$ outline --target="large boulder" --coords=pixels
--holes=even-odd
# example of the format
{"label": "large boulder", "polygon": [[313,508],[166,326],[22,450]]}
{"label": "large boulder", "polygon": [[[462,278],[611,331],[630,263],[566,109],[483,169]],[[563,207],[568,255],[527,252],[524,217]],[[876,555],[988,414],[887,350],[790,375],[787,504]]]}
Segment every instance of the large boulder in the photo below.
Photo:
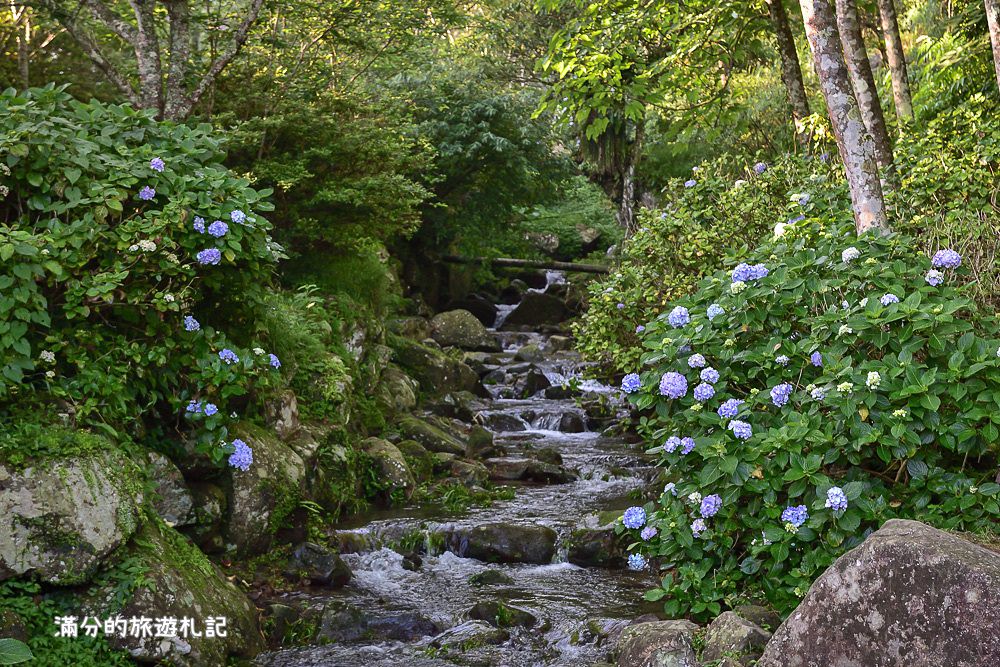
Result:
{"label": "large boulder", "polygon": [[476,526],[472,528],[458,528],[447,534],[446,543],[448,550],[461,557],[473,558],[487,562],[516,562],[546,564],[550,562],[555,554],[556,532],[548,527],[536,525],[522,525],[506,523],[495,523]]}
{"label": "large boulder", "polygon": [[670,620],[640,623],[628,626],[622,631],[616,650],[618,667],[697,667],[698,663],[692,645],[693,634],[699,627],[688,620]]}
{"label": "large boulder", "polygon": [[[139,527],[143,499],[141,469],[108,443],[106,448],[89,453],[80,451],[67,458],[39,462],[22,469],[0,463],[0,581],[17,576],[31,575],[45,582],[68,585],[87,581],[105,558],[124,543]],[[76,434],[70,437],[98,437],[88,434]]]}
{"label": "large boulder", "polygon": [[992,667],[1000,664],[1000,554],[926,525],[910,520],[890,520],[857,547],[842,556],[815,581],[799,606],[775,632],[757,667]]}
{"label": "large boulder", "polygon": [[289,578],[306,580],[315,585],[333,588],[340,588],[347,584],[352,576],[352,572],[338,554],[323,546],[310,542],[304,542],[294,549],[285,567],[284,574]]}
{"label": "large boulder", "polygon": [[379,402],[386,412],[395,413],[403,413],[414,409],[418,401],[419,383],[396,366],[390,365],[384,371],[376,391]]}
{"label": "large boulder", "polygon": [[438,426],[413,416],[408,415],[399,419],[397,425],[401,433],[404,437],[415,441],[431,452],[448,453],[458,456],[463,455],[465,451],[465,444],[454,434],[446,431]]}
{"label": "large boulder", "polygon": [[497,457],[484,460],[491,479],[501,481],[530,481],[542,483],[567,483],[577,480],[577,475],[561,466],[523,457]]}
{"label": "large boulder", "polygon": [[[173,636],[156,636],[155,631],[148,634],[118,633],[107,638],[113,648],[127,650],[137,661],[182,666],[224,665],[230,656],[250,658],[263,648],[255,609],[245,594],[238,589],[187,539],[161,522],[148,522],[121,554],[131,563],[131,572],[141,571],[141,577],[134,587],[124,587],[119,578],[111,577],[81,604],[83,614],[105,618],[147,618],[152,620],[154,630],[159,619],[175,618],[179,621]],[[194,619],[195,630],[203,636],[197,637],[180,627],[181,619]],[[207,636],[210,627],[215,627],[214,636]],[[123,590],[128,596],[122,599]]]}
{"label": "large boulder", "polygon": [[266,423],[273,428],[280,438],[288,439],[296,433],[300,426],[297,398],[294,392],[290,390],[285,390],[273,398],[265,402],[264,406]]}
{"label": "large boulder", "polygon": [[565,304],[561,299],[544,293],[530,291],[525,294],[523,299],[505,319],[502,328],[507,329],[514,327],[527,326],[553,325],[562,322],[569,316],[569,312]]}
{"label": "large boulder", "polygon": [[599,528],[580,528],[573,531],[570,537],[567,559],[571,563],[584,567],[623,568],[626,562],[626,551],[627,541],[625,536],[616,534],[613,523]]}
{"label": "large boulder", "polygon": [[146,455],[145,469],[147,478],[152,486],[151,504],[158,515],[171,526],[186,526],[195,522],[193,497],[179,469],[166,457],[156,452],[148,451]]}
{"label": "large boulder", "polygon": [[743,658],[756,658],[772,635],[754,623],[731,611],[727,611],[718,616],[708,627],[703,638],[703,648],[701,658],[704,661],[720,660],[724,657],[737,655]]}
{"label": "large boulder", "polygon": [[467,311],[474,315],[484,326],[491,327],[495,324],[498,313],[498,308],[487,298],[476,294],[467,296],[463,299],[453,301],[448,303],[445,308],[447,310],[455,310],[459,309]]}
{"label": "large boulder", "polygon": [[372,458],[380,473],[381,486],[387,494],[400,493],[407,499],[411,497],[416,486],[416,483],[402,452],[394,445],[388,441],[377,438],[369,438],[361,443],[361,448],[368,456]]}
{"label": "large boulder", "polygon": [[478,374],[466,364],[448,356],[441,351],[427,345],[403,338],[396,338],[392,340],[397,363],[416,379],[425,393],[433,395],[445,394],[456,391],[469,391],[483,396],[484,391],[480,383]]}
{"label": "large boulder", "polygon": [[499,352],[501,348],[497,340],[473,314],[466,310],[459,309],[440,313],[431,319],[431,337],[442,346],[452,346],[472,351]]}

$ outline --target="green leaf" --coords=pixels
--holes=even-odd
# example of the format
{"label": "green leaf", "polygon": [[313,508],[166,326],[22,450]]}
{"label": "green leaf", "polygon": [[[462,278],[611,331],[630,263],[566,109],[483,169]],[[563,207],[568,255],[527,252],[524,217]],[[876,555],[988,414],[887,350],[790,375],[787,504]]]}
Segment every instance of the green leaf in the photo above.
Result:
{"label": "green leaf", "polygon": [[0,639],[0,665],[12,665],[22,663],[33,659],[34,657],[28,646],[24,643],[16,639],[10,638]]}
{"label": "green leaf", "polygon": [[644,595],[644,598],[648,601],[654,602],[659,600],[663,598],[667,593],[664,589],[655,589],[647,591]]}
{"label": "green leaf", "polygon": [[924,461],[916,459],[911,459],[907,461],[906,467],[909,473],[914,479],[919,479],[927,475],[929,469],[927,464]]}

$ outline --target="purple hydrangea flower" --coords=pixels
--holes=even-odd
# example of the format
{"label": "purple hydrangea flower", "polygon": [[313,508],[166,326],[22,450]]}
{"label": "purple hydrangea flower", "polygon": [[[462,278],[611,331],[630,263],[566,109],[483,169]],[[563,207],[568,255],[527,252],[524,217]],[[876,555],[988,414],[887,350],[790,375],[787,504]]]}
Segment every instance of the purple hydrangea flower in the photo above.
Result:
{"label": "purple hydrangea flower", "polygon": [[218,413],[218,409],[216,405],[212,403],[207,403],[204,407],[204,413],[206,416],[210,416],[214,415]]}
{"label": "purple hydrangea flower", "polygon": [[203,402],[192,399],[186,407],[186,412],[191,413],[198,413],[202,411]]}
{"label": "purple hydrangea flower", "polygon": [[827,152],[823,152],[819,157],[819,159],[823,162],[828,162],[830,159],[830,154]]}
{"label": "purple hydrangea flower", "polygon": [[647,526],[641,531],[640,535],[641,539],[647,541],[651,539],[656,536],[658,532],[656,528],[652,526]]}
{"label": "purple hydrangea flower", "polygon": [[710,321],[714,320],[714,318],[720,315],[724,314],[724,310],[719,304],[713,303],[707,309],[706,313],[709,320]]}
{"label": "purple hydrangea flower", "polygon": [[688,363],[689,367],[694,368],[701,368],[705,367],[706,363],[705,357],[699,353],[691,355],[688,359]]}
{"label": "purple hydrangea flower", "polygon": [[205,233],[206,229],[205,222],[204,218],[196,216],[193,222],[193,227],[197,232],[201,233]]}
{"label": "purple hydrangea flower", "polygon": [[790,361],[789,357],[786,355],[780,355],[775,358],[776,363],[782,366],[787,366]]}
{"label": "purple hydrangea flower", "polygon": [[220,263],[222,256],[220,251],[215,248],[209,248],[198,252],[196,256],[198,262],[203,265],[216,265]]}
{"label": "purple hydrangea flower", "polygon": [[704,520],[700,518],[694,520],[691,524],[691,530],[695,538],[702,536],[700,535],[707,530],[707,526]]}
{"label": "purple hydrangea flower", "polygon": [[961,255],[952,249],[943,249],[936,252],[932,259],[932,265],[936,268],[944,268],[951,269],[956,268],[961,265],[962,261]]}
{"label": "purple hydrangea flower", "polygon": [[728,399],[718,408],[717,413],[721,418],[731,418],[736,417],[739,411],[739,407],[745,402],[740,399]]}
{"label": "purple hydrangea flower", "polygon": [[828,491],[825,506],[836,511],[841,511],[846,509],[848,505],[848,500],[843,490],[839,487],[831,487]]}
{"label": "purple hydrangea flower", "polygon": [[675,496],[677,495],[676,484],[672,482],[668,482],[664,488],[664,494],[669,493]]}
{"label": "purple hydrangea flower", "polygon": [[680,453],[683,455],[686,455],[693,451],[696,445],[696,443],[694,439],[690,437],[681,438],[681,444],[682,448]]}
{"label": "purple hydrangea flower", "polygon": [[792,385],[788,383],[782,383],[772,388],[770,394],[773,404],[778,407],[785,405],[788,401],[793,389]]}
{"label": "purple hydrangea flower", "polygon": [[807,205],[811,199],[811,195],[807,193],[799,193],[796,198],[797,203],[801,206]]}
{"label": "purple hydrangea flower", "polygon": [[751,280],[758,280],[765,277],[770,273],[767,267],[763,264],[750,265],[746,263],[740,263],[734,269],[732,273],[732,282],[747,282]]}
{"label": "purple hydrangea flower", "polygon": [[234,439],[232,443],[235,448],[234,453],[230,455],[228,462],[231,467],[244,471],[248,470],[253,461],[252,449],[246,443],[240,439]]}
{"label": "purple hydrangea flower", "polygon": [[722,504],[721,497],[717,494],[713,494],[703,498],[700,507],[700,513],[702,517],[709,518],[715,515],[720,509]]}
{"label": "purple hydrangea flower", "polygon": [[810,356],[810,361],[814,367],[822,367],[823,363],[822,354],[818,351],[814,351]]}
{"label": "purple hydrangea flower", "polygon": [[767,170],[768,166],[765,162],[757,162],[753,167],[753,171],[758,175],[762,174]]}
{"label": "purple hydrangea flower", "polygon": [[642,334],[645,330],[645,326],[643,325],[638,325],[635,330],[636,335],[637,334]]}
{"label": "purple hydrangea flower", "polygon": [[145,201],[149,201],[153,199],[156,195],[155,189],[149,186],[144,186],[139,193],[139,199]]}
{"label": "purple hydrangea flower", "polygon": [[728,426],[729,430],[733,431],[734,435],[741,440],[748,440],[753,434],[751,425],[746,422],[738,420],[731,420]]}
{"label": "purple hydrangea flower", "polygon": [[929,270],[925,276],[925,281],[930,285],[935,287],[939,285],[943,282],[944,278],[944,274],[940,271],[933,269]]}
{"label": "purple hydrangea flower", "polygon": [[707,367],[702,370],[700,374],[700,379],[704,382],[711,384],[715,384],[719,380],[720,376],[719,372],[712,367]]}
{"label": "purple hydrangea flower", "polygon": [[621,385],[622,391],[626,393],[633,393],[639,390],[641,386],[641,380],[639,375],[634,373],[630,373],[623,378]]}
{"label": "purple hydrangea flower", "polygon": [[758,280],[768,276],[769,272],[768,268],[763,264],[757,264],[752,266],[751,267],[751,273],[750,278],[753,280]]}
{"label": "purple hydrangea flower", "polygon": [[791,524],[797,528],[804,524],[809,517],[806,505],[799,505],[797,506],[789,506],[782,512],[781,517],[782,521]]}
{"label": "purple hydrangea flower", "polygon": [[240,224],[244,223],[247,217],[245,213],[241,210],[233,210],[230,215],[231,221],[236,224]]}
{"label": "purple hydrangea flower", "polygon": [[715,395],[715,390],[713,386],[706,382],[704,382],[699,384],[694,388],[693,395],[697,401],[702,402],[709,400]]}
{"label": "purple hydrangea flower", "polygon": [[647,559],[640,554],[631,554],[628,558],[628,566],[630,570],[637,571],[643,570],[647,567],[648,563]]}
{"label": "purple hydrangea flower", "polygon": [[229,226],[224,222],[220,220],[216,220],[208,226],[207,230],[209,234],[217,238],[224,236],[229,230]]}
{"label": "purple hydrangea flower", "polygon": [[192,316],[189,315],[184,317],[184,327],[186,331],[191,332],[200,330],[200,323]]}
{"label": "purple hydrangea flower", "polygon": [[281,363],[278,357],[275,354],[271,353],[269,355],[269,364],[272,368],[277,369],[281,368]]}
{"label": "purple hydrangea flower", "polygon": [[895,303],[899,303],[899,298],[893,294],[887,293],[880,298],[880,302],[883,306],[887,306]]}
{"label": "purple hydrangea flower", "polygon": [[641,507],[630,507],[623,513],[622,521],[625,527],[632,529],[640,529],[646,522],[646,511]]}
{"label": "purple hydrangea flower", "polygon": [[687,381],[684,375],[671,371],[662,375],[659,385],[659,393],[673,399],[679,399],[686,395],[688,387]]}
{"label": "purple hydrangea flower", "polygon": [[668,316],[668,321],[674,328],[678,328],[682,327],[690,322],[690,317],[689,312],[684,306],[677,306],[672,310]]}
{"label": "purple hydrangea flower", "polygon": [[788,220],[787,223],[796,223],[805,220],[805,216],[803,215],[799,215],[795,217]]}
{"label": "purple hydrangea flower", "polygon": [[218,353],[219,358],[228,364],[239,363],[239,357],[230,349],[226,348]]}
{"label": "purple hydrangea flower", "polygon": [[813,399],[819,401],[823,401],[827,394],[826,389],[821,387],[817,387],[812,390],[810,395]]}
{"label": "purple hydrangea flower", "polygon": [[684,183],[684,187],[689,188],[694,187],[697,183],[697,181],[693,179],[690,179]]}
{"label": "purple hydrangea flower", "polygon": [[669,437],[664,444],[664,450],[668,453],[672,453],[678,449],[681,445],[681,440],[677,435]]}
{"label": "purple hydrangea flower", "polygon": [[623,303],[618,303],[616,306],[617,309],[621,310],[625,308],[625,304]]}
{"label": "purple hydrangea flower", "polygon": [[152,170],[159,172],[163,172],[165,167],[165,162],[161,158],[158,157],[151,159],[149,165]]}

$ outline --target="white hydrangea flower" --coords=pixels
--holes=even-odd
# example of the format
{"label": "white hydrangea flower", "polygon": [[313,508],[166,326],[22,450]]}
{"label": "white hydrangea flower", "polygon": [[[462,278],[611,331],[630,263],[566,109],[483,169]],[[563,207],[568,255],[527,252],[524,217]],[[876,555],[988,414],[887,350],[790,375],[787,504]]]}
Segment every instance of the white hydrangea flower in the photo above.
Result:
{"label": "white hydrangea flower", "polygon": [[54,371],[50,370],[45,373],[45,374],[47,378],[54,378],[56,374],[55,373]]}
{"label": "white hydrangea flower", "polygon": [[847,393],[853,390],[854,385],[850,382],[844,382],[837,385],[837,390],[843,393]]}
{"label": "white hydrangea flower", "polygon": [[154,252],[157,247],[155,243],[149,240],[143,240],[138,243],[139,248],[146,252]]}
{"label": "white hydrangea flower", "polygon": [[892,414],[892,416],[900,418],[904,417],[908,414],[907,413],[905,409],[896,409]]}
{"label": "white hydrangea flower", "polygon": [[48,350],[44,350],[40,353],[39,358],[46,363],[53,363],[55,360],[55,356],[53,352]]}
{"label": "white hydrangea flower", "polygon": [[744,281],[737,281],[730,284],[730,290],[732,294],[737,294],[745,290],[747,286]]}
{"label": "white hydrangea flower", "polygon": [[877,388],[881,382],[881,378],[880,374],[876,371],[872,371],[867,374],[866,385],[871,389]]}
{"label": "white hydrangea flower", "polygon": [[263,355],[265,352],[262,348],[258,347],[254,347],[253,350],[254,354],[259,355]]}
{"label": "white hydrangea flower", "polygon": [[866,307],[868,302],[868,298],[866,297],[859,302],[859,304],[862,308]]}
{"label": "white hydrangea flower", "polygon": [[842,325],[838,331],[838,335],[841,336],[848,334],[852,334],[853,330],[847,325]]}
{"label": "white hydrangea flower", "polygon": [[135,252],[139,250],[139,246],[136,244],[132,244],[134,245],[129,246],[128,250],[131,252]]}
{"label": "white hydrangea flower", "polygon": [[739,188],[743,186],[747,183],[747,181],[743,179],[739,179],[734,182],[734,188]]}
{"label": "white hydrangea flower", "polygon": [[688,495],[688,501],[694,504],[700,504],[702,500],[702,495],[698,492],[693,492]]}
{"label": "white hydrangea flower", "polygon": [[163,298],[165,302],[170,303],[174,303],[175,299],[174,295],[167,293],[169,294],[165,294]]}
{"label": "white hydrangea flower", "polygon": [[854,260],[860,257],[860,252],[857,248],[852,246],[853,247],[849,247],[842,252],[842,261],[845,263],[849,263]]}

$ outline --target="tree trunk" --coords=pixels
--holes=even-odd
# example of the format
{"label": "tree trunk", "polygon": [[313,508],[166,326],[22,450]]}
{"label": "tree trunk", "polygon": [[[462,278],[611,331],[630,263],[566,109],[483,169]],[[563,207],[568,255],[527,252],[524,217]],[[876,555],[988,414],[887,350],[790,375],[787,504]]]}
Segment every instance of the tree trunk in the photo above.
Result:
{"label": "tree trunk", "polygon": [[900,130],[905,122],[913,121],[912,101],[905,59],[894,0],[878,0],[878,5],[885,45],[885,50],[891,77],[894,101],[897,117],[900,122]]}
{"label": "tree trunk", "polygon": [[988,26],[992,47],[995,68],[998,86],[1000,89],[1000,0],[984,0],[987,17]]}
{"label": "tree trunk", "polygon": [[862,120],[842,51],[832,0],[800,0],[803,17],[817,75],[819,79],[845,170],[851,197],[857,232],[861,234],[869,230],[888,230],[885,206],[872,140]]}
{"label": "tree trunk", "polygon": [[635,187],[635,174],[641,154],[643,143],[644,129],[643,122],[639,121],[636,125],[634,140],[626,154],[627,158],[622,180],[622,195],[618,215],[618,222],[625,231],[626,238],[630,237],[635,233],[636,225],[635,204],[636,200]]}
{"label": "tree trunk", "polygon": [[164,118],[171,120],[182,120],[187,110],[187,90],[186,86],[191,45],[190,30],[190,15],[188,0],[162,0],[166,7],[169,21],[169,40],[170,47],[169,64],[166,88],[166,100],[164,106]]}
{"label": "tree trunk", "polygon": [[781,76],[792,110],[792,114],[795,121],[795,134],[800,143],[806,138],[804,133],[800,132],[800,121],[810,115],[807,96],[805,90],[793,35],[790,28],[786,11],[783,4],[783,0],[766,0],[776,38],[781,64]]}
{"label": "tree trunk", "polygon": [[855,0],[836,0],[836,19],[844,54],[851,82],[864,124],[874,143],[876,161],[881,168],[891,173],[893,165],[892,148],[860,27]]}
{"label": "tree trunk", "polygon": [[17,39],[18,57],[17,55],[19,77],[22,86],[25,90],[30,87],[30,68],[29,64],[31,33],[31,17],[27,6],[20,8],[20,24],[16,26],[17,34]]}
{"label": "tree trunk", "polygon": [[154,109],[159,117],[163,111],[163,82],[158,39],[156,29],[154,12],[155,8],[155,0],[128,0],[136,19],[136,28],[134,50],[137,62],[139,79],[139,106],[144,109]]}

